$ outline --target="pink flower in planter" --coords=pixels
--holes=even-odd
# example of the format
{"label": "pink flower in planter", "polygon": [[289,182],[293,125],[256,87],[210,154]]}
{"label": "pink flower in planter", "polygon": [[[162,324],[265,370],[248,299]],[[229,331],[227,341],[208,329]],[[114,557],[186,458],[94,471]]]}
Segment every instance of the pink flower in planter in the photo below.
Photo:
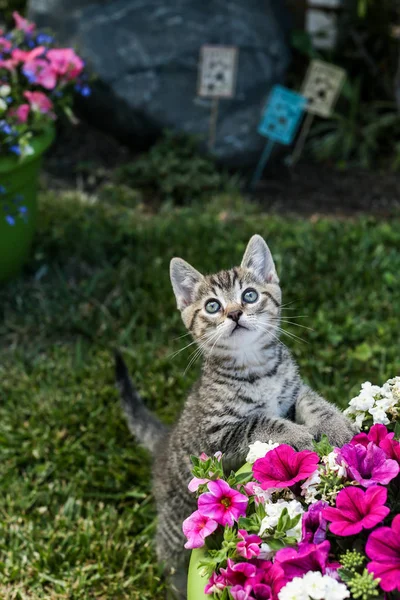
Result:
{"label": "pink flower in planter", "polygon": [[372,485],[381,484],[386,485],[399,473],[399,466],[395,460],[388,459],[384,451],[370,441],[367,447],[361,444],[348,444],[342,447],[339,452],[339,456],[344,460],[348,467],[347,470],[350,476],[364,487],[369,487]]}
{"label": "pink flower in planter", "polygon": [[204,590],[205,594],[211,594],[221,592],[226,586],[227,588],[228,583],[226,579],[223,575],[218,575],[215,571],[209,580],[208,584],[206,585]]}
{"label": "pink flower in planter", "polygon": [[390,592],[395,590],[400,591],[400,515],[397,515],[393,520],[391,527],[381,527],[372,532],[369,536],[366,546],[366,554],[372,561],[367,566],[368,571],[374,574],[374,578],[381,578],[380,587],[386,592]]}
{"label": "pink flower in planter", "polygon": [[196,511],[184,521],[182,527],[184,535],[186,536],[188,540],[185,545],[185,548],[190,549],[199,548],[204,546],[204,539],[213,533],[219,525],[215,521],[199,513],[199,511]]}
{"label": "pink flower in planter", "polygon": [[191,492],[195,492],[198,490],[199,486],[204,484],[210,481],[209,479],[193,477],[189,483],[188,486],[188,490]]}
{"label": "pink flower in planter", "polygon": [[244,586],[252,581],[257,583],[258,579],[255,579],[257,574],[257,567],[253,564],[246,562],[239,563],[235,562],[231,559],[228,559],[226,568],[221,568],[221,573],[225,578],[228,584],[229,585],[233,585]]}
{"label": "pink flower in planter", "polygon": [[253,584],[255,585],[249,584],[242,586],[238,585],[234,586],[230,589],[230,593],[233,599],[234,600],[272,600],[273,597],[271,589],[268,585],[260,583]]}
{"label": "pink flower in planter", "polygon": [[330,529],[335,535],[344,536],[356,535],[364,529],[370,529],[378,524],[389,514],[390,510],[385,504],[387,497],[387,489],[380,486],[373,486],[364,491],[364,490],[354,487],[349,487],[340,491],[336,499],[336,508],[330,507],[325,508],[323,512],[324,518],[331,522]]}
{"label": "pink flower in planter", "polygon": [[217,480],[208,482],[208,488],[211,493],[203,493],[198,500],[198,509],[201,514],[214,520],[219,524],[223,526],[227,525],[231,526],[238,520],[240,516],[245,516],[248,502],[248,498],[244,495],[234,490],[223,480]]}
{"label": "pink flower in planter", "polygon": [[253,472],[254,476],[261,484],[263,490],[273,487],[278,488],[288,487],[298,482],[306,479],[315,472],[319,461],[318,453],[306,450],[297,453],[290,445],[283,444],[268,452],[268,456],[256,460],[253,466]]}
{"label": "pink flower in planter", "polygon": [[278,551],[275,557],[275,564],[277,564],[283,569],[286,582],[290,581],[295,577],[301,577],[309,571],[318,571],[325,574],[328,563],[327,564],[330,547],[330,542],[326,540],[320,544],[309,544],[305,543],[300,545],[298,550],[291,548],[285,548]]}
{"label": "pink flower in planter", "polygon": [[258,546],[262,543],[262,539],[258,536],[254,534],[249,534],[246,530],[240,529],[238,531],[238,536],[240,539],[236,547],[238,554],[248,560],[255,557],[258,557],[260,552],[260,547]]}
{"label": "pink flower in planter", "polygon": [[31,23],[26,19],[21,16],[16,10],[12,14],[15,23],[16,29],[22,30],[26,33],[32,33],[35,29],[35,24]]}
{"label": "pink flower in planter", "polygon": [[18,63],[19,62],[12,59],[6,59],[4,60],[0,60],[0,69],[3,68],[9,71],[14,71]]}
{"label": "pink flower in planter", "polygon": [[45,94],[41,92],[33,92],[25,91],[23,95],[28,101],[33,111],[40,112],[45,114],[50,112],[53,108],[53,104],[49,98]]}
{"label": "pink flower in planter", "polygon": [[27,120],[29,115],[30,109],[30,108],[29,104],[22,104],[14,110],[11,114],[11,116],[15,116],[16,117],[18,122],[21,123],[25,123]]}
{"label": "pink flower in planter", "polygon": [[10,48],[11,50],[12,45],[11,41],[5,38],[1,37],[0,38],[0,52],[9,52]]}
{"label": "pink flower in planter", "polygon": [[22,69],[24,74],[30,82],[40,85],[46,89],[52,90],[57,85],[57,77],[49,62],[43,58],[34,58],[28,57]]}
{"label": "pink flower in planter", "polygon": [[323,501],[319,501],[311,505],[310,505],[307,512],[302,515],[302,542],[318,544],[323,542],[326,538],[327,520],[324,518],[323,511],[328,504]]}
{"label": "pink flower in planter", "polygon": [[70,48],[64,49],[52,49],[48,51],[47,56],[53,70],[57,75],[63,77],[64,79],[69,80],[76,78],[82,71],[84,67],[84,64],[80,57],[76,55],[74,51]]}
{"label": "pink flower in planter", "polygon": [[267,584],[271,588],[274,599],[278,594],[281,589],[286,583],[284,571],[280,565],[276,563],[275,564],[270,561],[256,559],[252,561],[257,567],[257,573],[256,577],[259,582]]}

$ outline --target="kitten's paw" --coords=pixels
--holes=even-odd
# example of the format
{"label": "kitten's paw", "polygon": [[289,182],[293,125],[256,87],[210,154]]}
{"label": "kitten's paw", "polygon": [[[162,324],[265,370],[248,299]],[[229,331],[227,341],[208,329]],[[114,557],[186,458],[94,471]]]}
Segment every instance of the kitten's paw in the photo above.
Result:
{"label": "kitten's paw", "polygon": [[280,443],[291,445],[296,451],[307,450],[314,450],[313,441],[314,439],[312,435],[307,429],[307,428],[301,425],[293,425],[290,430],[286,439],[281,441]]}
{"label": "kitten's paw", "polygon": [[311,433],[316,441],[320,440],[324,433],[328,438],[331,445],[340,447],[348,443],[359,431],[353,423],[348,418],[343,415],[337,414],[333,414],[323,425],[319,425],[315,428],[311,428]]}

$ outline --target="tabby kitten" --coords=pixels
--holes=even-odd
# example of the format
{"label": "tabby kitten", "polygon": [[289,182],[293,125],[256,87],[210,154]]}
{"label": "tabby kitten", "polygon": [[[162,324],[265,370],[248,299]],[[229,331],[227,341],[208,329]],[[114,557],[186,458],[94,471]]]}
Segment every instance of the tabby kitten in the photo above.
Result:
{"label": "tabby kitten", "polygon": [[341,445],[349,441],[354,433],[350,422],[334,407],[303,383],[289,351],[278,339],[278,329],[281,310],[281,289],[273,260],[267,244],[259,235],[254,235],[249,242],[240,267],[205,277],[180,258],[172,258],[170,271],[172,285],[184,324],[197,342],[204,358],[201,376],[190,392],[178,422],[168,431],[145,407],[133,387],[121,357],[117,357],[117,378],[128,423],[136,439],[151,451],[154,457],[154,491],[158,512],[157,557],[175,573],[174,584],[180,599],[185,597],[185,563],[189,553],[183,549],[185,541],[182,531],[182,521],[195,509],[194,501],[187,488],[191,475],[190,455],[212,454],[219,450],[224,453],[224,465],[227,470],[239,468],[245,461],[249,445],[257,440],[291,444],[297,450],[313,448],[312,442],[326,432],[332,444]]}

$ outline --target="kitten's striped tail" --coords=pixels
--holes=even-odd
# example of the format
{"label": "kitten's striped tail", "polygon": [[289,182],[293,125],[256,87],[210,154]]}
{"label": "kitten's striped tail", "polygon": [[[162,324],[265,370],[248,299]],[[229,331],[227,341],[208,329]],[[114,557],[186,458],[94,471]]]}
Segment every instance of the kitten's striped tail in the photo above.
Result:
{"label": "kitten's striped tail", "polygon": [[120,392],[121,402],[128,424],[130,430],[138,442],[154,454],[157,445],[162,438],[167,434],[167,428],[146,408],[132,383],[127,367],[120,353],[116,351],[115,356],[115,372],[117,385]]}

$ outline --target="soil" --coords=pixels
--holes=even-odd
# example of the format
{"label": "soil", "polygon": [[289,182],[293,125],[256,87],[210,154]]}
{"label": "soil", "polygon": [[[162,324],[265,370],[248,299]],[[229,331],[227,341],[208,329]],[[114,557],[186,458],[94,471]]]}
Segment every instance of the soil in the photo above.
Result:
{"label": "soil", "polygon": [[[400,213],[400,174],[389,171],[369,171],[358,169],[339,170],[326,165],[304,161],[291,168],[278,164],[270,166],[254,191],[248,194],[249,198],[262,205],[266,210],[275,212],[308,215],[325,215],[348,216],[364,213],[385,217]],[[135,155],[126,147],[113,138],[85,123],[81,122],[76,128],[61,128],[55,144],[45,158],[43,184],[48,189],[66,189],[77,188],[88,193],[94,193],[98,187],[111,180],[112,174],[116,167],[135,159]]]}

